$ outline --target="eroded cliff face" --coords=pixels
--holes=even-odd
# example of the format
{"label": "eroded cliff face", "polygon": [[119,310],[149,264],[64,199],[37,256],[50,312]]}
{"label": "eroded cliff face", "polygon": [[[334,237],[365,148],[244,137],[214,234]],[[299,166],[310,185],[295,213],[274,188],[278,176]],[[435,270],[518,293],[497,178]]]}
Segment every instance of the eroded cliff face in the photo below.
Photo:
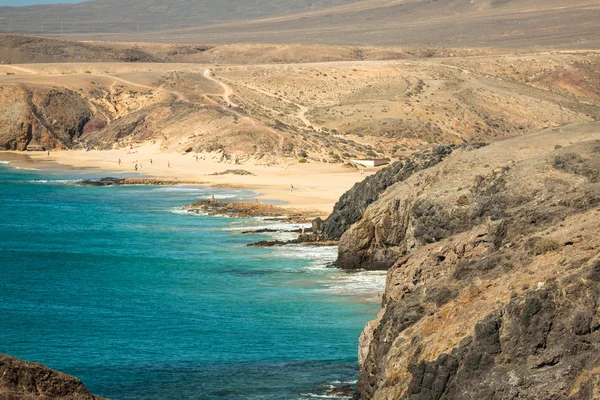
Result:
{"label": "eroded cliff face", "polygon": [[75,145],[82,134],[86,125],[93,118],[93,112],[87,101],[78,94],[70,90],[51,89],[21,85],[0,86],[0,94],[3,106],[0,110],[0,149],[21,151],[30,150],[42,150],[71,148]]}
{"label": "eroded cliff face", "polygon": [[90,394],[79,379],[73,377],[57,371],[52,370],[40,364],[26,362],[6,355],[0,355],[0,400],[13,400],[46,399],[69,400],[105,400],[103,398]]}
{"label": "eroded cliff face", "polygon": [[[595,137],[598,123],[549,130],[499,143],[473,152],[462,151],[435,167],[424,170],[387,190],[373,205],[366,210],[361,220],[345,232],[340,241],[338,264],[343,268],[388,269],[403,255],[425,245],[438,242],[455,234],[467,231],[488,220],[499,221],[520,213],[538,223],[552,221],[572,209],[561,204],[551,207],[557,197],[570,193],[573,202],[586,203],[588,194],[582,182],[595,182],[599,179],[596,167],[598,155],[589,149],[571,145],[576,141]],[[548,207],[543,211],[538,207]]]}
{"label": "eroded cliff face", "polygon": [[403,181],[417,172],[436,165],[458,148],[465,148],[465,145],[439,145],[429,150],[415,153],[405,160],[396,162],[373,175],[366,178],[362,181],[357,183],[348,191],[342,195],[339,201],[335,204],[334,209],[330,216],[316,227],[324,240],[339,240],[342,235],[351,225],[360,220],[368,206],[378,199],[380,195],[389,187],[398,182]]}
{"label": "eroded cliff face", "polygon": [[455,154],[437,165],[393,186],[367,209],[363,218],[341,237],[340,260],[350,266],[390,266],[382,309],[376,320],[369,323],[361,336],[359,354],[361,373],[357,388],[361,399],[591,399],[600,397],[600,200],[600,123],[549,130],[495,144],[474,151]]}

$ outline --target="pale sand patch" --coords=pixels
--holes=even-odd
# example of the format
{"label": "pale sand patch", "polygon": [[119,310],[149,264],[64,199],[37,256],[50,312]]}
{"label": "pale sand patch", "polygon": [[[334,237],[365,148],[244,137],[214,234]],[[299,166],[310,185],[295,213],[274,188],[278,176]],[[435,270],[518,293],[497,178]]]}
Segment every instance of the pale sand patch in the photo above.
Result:
{"label": "pale sand patch", "polygon": [[[244,161],[236,166],[234,162],[219,162],[219,157],[211,153],[198,154],[200,159],[196,161],[195,154],[164,153],[159,151],[159,147],[155,145],[145,145],[134,148],[100,151],[69,150],[51,152],[49,157],[46,152],[30,152],[26,153],[34,161],[55,162],[65,166],[77,168],[96,168],[104,170],[135,173],[134,165],[138,163],[138,172],[145,177],[178,179],[184,181],[192,181],[209,186],[250,189],[261,193],[256,197],[260,200],[278,200],[286,203],[282,207],[302,210],[326,217],[331,211],[341,195],[365,177],[376,172],[380,168],[370,168],[365,171],[365,175],[361,176],[359,170],[342,167],[340,164],[327,164],[312,162],[301,164],[292,159],[279,165],[261,165],[254,161]],[[212,175],[229,169],[242,169],[255,175]],[[290,192],[290,184],[295,188]]]}

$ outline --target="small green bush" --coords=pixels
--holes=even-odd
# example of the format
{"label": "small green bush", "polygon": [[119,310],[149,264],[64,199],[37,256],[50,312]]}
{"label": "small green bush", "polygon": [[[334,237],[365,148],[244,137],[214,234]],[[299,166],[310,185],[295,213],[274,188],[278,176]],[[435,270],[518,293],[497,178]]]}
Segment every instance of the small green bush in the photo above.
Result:
{"label": "small green bush", "polygon": [[302,163],[301,164],[309,162],[306,160],[308,159],[302,158],[298,160],[298,163]]}
{"label": "small green bush", "polygon": [[555,240],[551,238],[542,238],[536,242],[533,249],[536,255],[539,255],[554,251],[556,251],[561,247],[559,243]]}

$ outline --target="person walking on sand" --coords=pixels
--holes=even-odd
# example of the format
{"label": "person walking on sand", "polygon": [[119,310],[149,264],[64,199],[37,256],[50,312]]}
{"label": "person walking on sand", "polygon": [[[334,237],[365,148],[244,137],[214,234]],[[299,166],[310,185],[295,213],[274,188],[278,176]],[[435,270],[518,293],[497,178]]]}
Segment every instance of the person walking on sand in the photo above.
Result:
{"label": "person walking on sand", "polygon": [[153,164],[153,160],[151,158],[150,160],[150,164],[152,165]]}
{"label": "person walking on sand", "polygon": [[48,150],[47,152],[48,158],[50,155],[50,150]]}
{"label": "person walking on sand", "polygon": [[119,167],[121,164],[121,160],[119,157],[118,162]]}
{"label": "person walking on sand", "polygon": [[293,184],[290,184],[290,193],[292,193],[294,188]]}
{"label": "person walking on sand", "polygon": [[137,170],[138,172],[138,164],[135,164],[135,168],[134,166],[136,172]]}
{"label": "person walking on sand", "polygon": [[169,160],[168,163],[168,168],[171,168],[171,165]]}
{"label": "person walking on sand", "polygon": [[364,176],[364,169],[361,169],[360,171],[360,175],[363,176]]}

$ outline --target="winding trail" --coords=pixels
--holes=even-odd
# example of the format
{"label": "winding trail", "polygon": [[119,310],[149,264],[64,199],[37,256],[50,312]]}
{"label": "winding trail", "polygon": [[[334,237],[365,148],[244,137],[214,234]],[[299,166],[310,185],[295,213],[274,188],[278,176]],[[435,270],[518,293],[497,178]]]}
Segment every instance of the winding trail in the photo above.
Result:
{"label": "winding trail", "polygon": [[5,67],[13,69],[17,71],[24,72],[30,74],[39,74],[36,71],[29,69],[12,65],[3,64],[2,66]]}
{"label": "winding trail", "polygon": [[230,96],[234,93],[232,89],[227,85],[223,82],[219,80],[212,77],[210,73],[212,72],[208,69],[207,68],[204,72],[204,77],[211,81],[215,82],[216,83],[221,86],[224,90],[223,94],[221,96],[228,106],[233,107],[237,107],[237,105],[232,102],[230,98]]}
{"label": "winding trail", "polygon": [[[224,90],[223,94],[221,96],[227,104],[231,107],[237,107],[237,105],[230,101],[230,96],[235,92],[228,85],[221,81],[212,77],[210,74],[210,70],[206,69],[204,72],[204,76],[208,79],[220,85]],[[283,149],[285,138],[281,133],[274,129],[267,126],[264,126],[268,131],[274,134],[278,137],[278,141],[280,149]],[[250,119],[253,126],[256,126],[256,121],[252,118],[247,116],[243,116]],[[232,111],[235,114],[242,117],[238,112]],[[220,78],[231,82],[233,81],[224,78]]]}
{"label": "winding trail", "polygon": [[275,99],[282,101],[287,104],[290,104],[298,108],[300,110],[293,116],[300,120],[307,127],[312,127],[316,130],[320,130],[320,127],[313,124],[306,116],[309,110],[309,108],[293,101],[274,94],[267,91],[254,86],[242,83],[236,82],[226,78],[221,78],[222,80],[237,84],[245,87],[248,89],[258,92]]}

